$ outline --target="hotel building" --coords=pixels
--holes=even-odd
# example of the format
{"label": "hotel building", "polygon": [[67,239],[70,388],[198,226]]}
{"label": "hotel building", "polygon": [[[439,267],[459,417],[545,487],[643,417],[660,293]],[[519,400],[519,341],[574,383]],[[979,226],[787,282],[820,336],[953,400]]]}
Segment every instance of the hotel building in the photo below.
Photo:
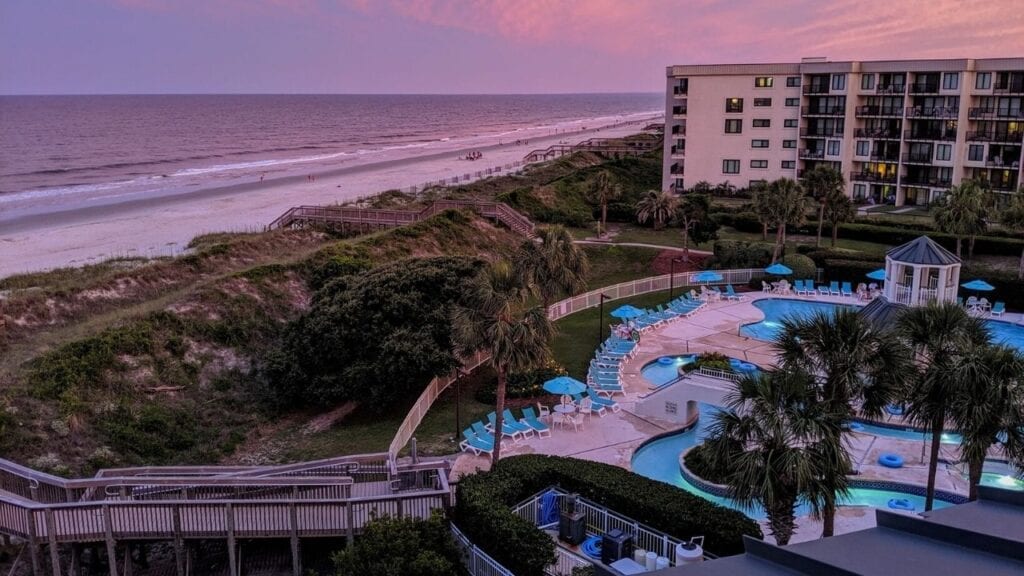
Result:
{"label": "hotel building", "polygon": [[1024,148],[1024,58],[834,62],[821,58],[805,58],[801,63],[670,66],[667,70],[663,189],[682,190],[702,181],[715,184],[727,181],[740,188],[782,177],[797,178],[822,162],[842,171],[847,181],[847,193],[855,199],[878,202],[894,200],[897,205],[926,205],[965,179],[985,180],[995,192],[1009,193],[1021,186]]}

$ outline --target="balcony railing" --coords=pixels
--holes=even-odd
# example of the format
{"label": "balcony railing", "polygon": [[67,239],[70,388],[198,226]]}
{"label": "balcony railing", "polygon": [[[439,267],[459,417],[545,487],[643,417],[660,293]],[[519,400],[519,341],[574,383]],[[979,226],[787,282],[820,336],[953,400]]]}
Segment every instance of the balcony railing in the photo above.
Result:
{"label": "balcony railing", "polygon": [[956,131],[951,130],[949,131],[912,130],[911,130],[904,131],[904,139],[909,140],[926,140],[949,141],[956,141]]}
{"label": "balcony railing", "polygon": [[830,91],[830,86],[827,84],[805,84],[802,89],[802,93],[807,95],[822,94],[828,94]]}
{"label": "balcony railing", "polygon": [[1024,94],[1024,83],[1016,82],[1002,85],[997,84],[993,88],[993,94],[999,94],[1003,95],[1010,94]]}
{"label": "balcony railing", "polygon": [[1024,140],[1024,131],[1006,132],[997,132],[987,131],[977,132],[967,132],[967,141],[982,141],[995,142],[1018,143]]}
{"label": "balcony railing", "polygon": [[876,94],[905,94],[905,84],[880,84],[876,86],[875,91]]}
{"label": "balcony railing", "polygon": [[892,154],[888,153],[884,154],[871,153],[870,156],[870,160],[876,162],[891,163],[895,163],[899,161],[899,154]]}
{"label": "balcony railing", "polygon": [[671,167],[670,172],[673,175],[680,175],[678,176],[684,175],[684,167],[682,166],[677,166],[675,165]]}
{"label": "balcony railing", "polygon": [[673,156],[685,156],[685,147],[676,146],[672,146],[669,153]]}
{"label": "balcony railing", "polygon": [[897,179],[897,175],[881,174],[874,172],[860,171],[862,172],[851,172],[849,179],[851,181],[885,183],[896,183]]}
{"label": "balcony railing", "polygon": [[800,149],[798,156],[801,159],[811,160],[820,159],[824,159],[824,149],[818,150]]}
{"label": "balcony railing", "polygon": [[953,107],[930,107],[917,106],[906,108],[906,116],[909,118],[949,118],[954,119],[958,117],[959,112],[957,108]]}
{"label": "balcony railing", "polygon": [[952,184],[951,179],[934,177],[923,175],[908,175],[902,179],[902,183],[911,186],[924,186],[936,188],[949,188]]}
{"label": "balcony railing", "polygon": [[845,106],[803,106],[801,109],[801,115],[806,116],[845,116]]}
{"label": "balcony railing", "polygon": [[901,160],[905,163],[928,164],[932,163],[932,153],[904,153]]}
{"label": "balcony railing", "polygon": [[686,127],[677,124],[673,126],[672,130],[672,134],[678,136],[686,136]]}
{"label": "balcony railing", "polygon": [[844,129],[828,129],[804,127],[800,129],[800,136],[807,138],[841,137],[844,133]]}
{"label": "balcony railing", "polygon": [[913,94],[925,94],[938,93],[939,89],[939,83],[914,83],[910,85],[910,92]]}
{"label": "balcony railing", "polygon": [[674,106],[672,110],[672,112],[674,116],[679,115],[686,115],[687,113],[687,106]]}
{"label": "balcony railing", "polygon": [[[913,291],[912,287],[904,284],[897,284],[895,287],[895,299],[897,303],[909,305],[913,302]],[[931,288],[919,288],[917,302],[923,304],[937,299],[937,289]]]}
{"label": "balcony railing", "polygon": [[984,163],[987,168],[992,168],[1019,170],[1020,166],[1019,160],[1013,159],[1006,161],[999,157],[987,160]]}
{"label": "balcony railing", "polygon": [[858,138],[870,138],[877,139],[900,140],[899,130],[892,130],[877,128],[857,128],[854,135]]}
{"label": "balcony railing", "polygon": [[673,90],[673,94],[678,96],[679,95],[687,95],[688,91],[688,86],[675,86]]}
{"label": "balcony railing", "polygon": [[1015,180],[991,180],[988,182],[990,189],[997,191],[1007,191],[1011,192],[1016,191],[1017,188]]}
{"label": "balcony railing", "polygon": [[867,116],[901,117],[903,114],[903,110],[902,106],[887,106],[868,105],[864,106],[858,106],[855,111],[858,117]]}
{"label": "balcony railing", "polygon": [[1002,118],[1009,119],[1020,119],[1024,118],[1024,109],[1013,110],[999,109],[992,107],[976,107],[969,109],[969,119],[998,119]]}

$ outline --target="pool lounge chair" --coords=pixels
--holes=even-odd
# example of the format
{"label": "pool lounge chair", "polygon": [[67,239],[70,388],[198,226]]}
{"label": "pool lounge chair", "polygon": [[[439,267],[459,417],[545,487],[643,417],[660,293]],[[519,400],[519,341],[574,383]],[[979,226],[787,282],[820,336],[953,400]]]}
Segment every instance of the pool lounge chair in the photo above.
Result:
{"label": "pool lounge chair", "polygon": [[809,296],[815,296],[816,292],[814,280],[808,279],[804,281],[805,293]]}
{"label": "pool lounge chair", "polygon": [[550,427],[538,419],[531,406],[522,409],[523,418],[519,420],[521,423],[530,427],[537,433],[538,437],[550,436],[551,432]]}
{"label": "pool lounge chair", "polygon": [[795,280],[794,283],[793,290],[794,294],[798,295],[802,295],[806,293],[806,288],[805,290],[804,284],[802,280]]}
{"label": "pool lounge chair", "polygon": [[850,282],[843,282],[841,289],[841,295],[845,297],[852,297],[853,293],[852,291],[852,287]]}
{"label": "pool lounge chair", "polygon": [[725,297],[727,300],[731,300],[738,301],[745,300],[746,296],[737,294],[731,284],[728,284],[726,288]]}
{"label": "pool lounge chair", "polygon": [[479,421],[471,423],[471,427],[477,437],[492,444],[493,445],[496,440],[495,436]]}
{"label": "pool lounge chair", "polygon": [[[513,422],[503,421],[501,432],[501,436],[511,438],[516,444],[525,437],[521,425],[517,422]],[[496,414],[492,411],[488,416],[489,425],[488,427],[491,432],[497,434],[495,429],[496,419]]]}
{"label": "pool lounge chair", "polygon": [[840,296],[841,294],[839,283],[838,281],[831,281],[829,285],[829,294],[831,295]]}
{"label": "pool lounge chair", "polygon": [[[574,394],[573,396],[574,404],[579,408],[581,413],[587,413],[596,412],[598,415],[603,416],[606,408],[602,405],[598,405],[590,396],[584,396],[581,394]],[[585,403],[589,405],[589,409],[584,409]]]}
{"label": "pool lounge chair", "polygon": [[610,398],[616,394],[624,394],[624,391],[621,385],[613,384],[605,384],[598,382],[591,382],[590,386],[598,393]]}
{"label": "pool lounge chair", "polygon": [[615,413],[619,412],[621,410],[621,406],[613,399],[600,396],[599,392],[588,386],[587,395],[592,399],[594,406],[601,406]]}
{"label": "pool lounge chair", "polygon": [[1005,303],[1001,301],[996,301],[991,310],[991,314],[994,316],[1001,316],[1005,311]]}
{"label": "pool lounge chair", "polygon": [[475,455],[490,454],[493,452],[494,446],[493,442],[479,437],[469,428],[463,430],[463,435],[464,439],[460,444],[461,451],[472,451]]}

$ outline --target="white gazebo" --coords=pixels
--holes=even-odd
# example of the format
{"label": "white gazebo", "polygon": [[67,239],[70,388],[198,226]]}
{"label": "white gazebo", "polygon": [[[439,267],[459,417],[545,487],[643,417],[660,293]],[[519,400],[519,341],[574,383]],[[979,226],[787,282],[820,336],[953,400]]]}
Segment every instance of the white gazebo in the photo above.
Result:
{"label": "white gazebo", "polygon": [[890,250],[886,253],[884,297],[890,302],[911,306],[922,305],[932,302],[954,302],[957,298],[961,264],[961,259],[926,236],[922,236],[912,241]]}

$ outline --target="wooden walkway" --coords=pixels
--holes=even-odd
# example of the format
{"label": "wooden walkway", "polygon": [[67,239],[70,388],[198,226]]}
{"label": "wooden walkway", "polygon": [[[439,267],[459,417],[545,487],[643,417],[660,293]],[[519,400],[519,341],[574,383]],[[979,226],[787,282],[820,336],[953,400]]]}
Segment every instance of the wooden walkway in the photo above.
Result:
{"label": "wooden walkway", "polygon": [[420,221],[447,210],[458,210],[469,209],[478,213],[483,217],[492,219],[503,224],[515,232],[528,237],[533,237],[534,225],[527,217],[503,203],[493,202],[446,200],[438,200],[419,211],[363,208],[340,206],[299,206],[291,208],[268,225],[267,229],[292,228],[301,228],[311,226],[328,226],[363,231],[403,226]]}
{"label": "wooden walkway", "polygon": [[[373,515],[425,518],[435,509],[446,508],[450,502],[447,462],[398,465],[384,453],[340,458],[282,466],[250,467],[181,467],[104,470],[91,479],[62,479],[0,459],[0,533],[27,541],[34,575],[50,572],[55,576],[76,572],[77,555],[82,545],[104,545],[110,562],[110,575],[131,574],[131,560],[128,554],[118,554],[118,547],[134,541],[167,541],[173,543],[178,574],[184,576],[187,563],[185,541],[205,539],[227,540],[230,575],[238,573],[237,539],[278,538],[290,540],[294,575],[301,575],[300,539],[312,537],[354,537]],[[66,572],[60,559],[70,555]],[[49,550],[47,567],[42,548]]]}
{"label": "wooden walkway", "polygon": [[663,145],[661,139],[657,138],[631,140],[615,139],[602,139],[594,138],[572,145],[560,144],[552,145],[545,149],[533,150],[524,157],[524,161],[530,163],[546,161],[578,152],[588,151],[615,157],[634,156],[640,156]]}

